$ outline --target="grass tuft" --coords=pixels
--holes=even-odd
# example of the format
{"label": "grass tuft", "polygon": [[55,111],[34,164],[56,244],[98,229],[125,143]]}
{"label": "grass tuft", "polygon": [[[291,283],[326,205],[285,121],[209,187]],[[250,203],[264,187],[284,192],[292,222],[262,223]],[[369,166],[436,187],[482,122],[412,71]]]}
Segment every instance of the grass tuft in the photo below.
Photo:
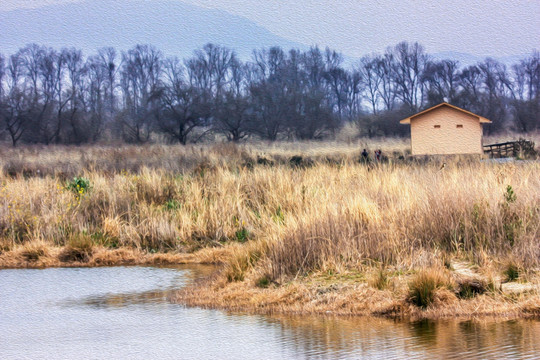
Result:
{"label": "grass tuft", "polygon": [[44,256],[48,255],[48,246],[42,242],[37,241],[35,242],[28,243],[23,246],[20,254],[26,261],[31,262],[35,262]]}
{"label": "grass tuft", "polygon": [[506,277],[506,281],[516,281],[519,277],[520,275],[520,271],[517,265],[513,262],[508,262],[503,272],[504,276]]}
{"label": "grass tuft", "polygon": [[256,280],[256,286],[260,288],[268,288],[271,283],[271,279],[267,275],[263,275]]}
{"label": "grass tuft", "polygon": [[60,252],[59,259],[63,262],[81,262],[85,263],[89,261],[92,255],[94,248],[94,244],[91,237],[83,235],[71,237],[61,253]]}
{"label": "grass tuft", "polygon": [[387,288],[390,282],[387,272],[381,267],[373,274],[371,278],[368,282],[370,286],[379,290],[383,290]]}
{"label": "grass tuft", "polygon": [[429,270],[422,270],[414,276],[409,285],[409,301],[413,304],[422,308],[426,308],[434,302],[436,298],[436,292],[441,289],[452,289],[453,285],[446,272],[438,269],[433,269]]}

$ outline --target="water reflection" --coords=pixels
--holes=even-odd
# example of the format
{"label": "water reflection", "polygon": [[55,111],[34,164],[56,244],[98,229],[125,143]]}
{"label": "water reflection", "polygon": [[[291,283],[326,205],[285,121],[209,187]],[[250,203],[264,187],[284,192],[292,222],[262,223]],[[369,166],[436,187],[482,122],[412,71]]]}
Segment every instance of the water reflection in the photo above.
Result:
{"label": "water reflection", "polygon": [[411,323],[385,319],[274,316],[268,320],[280,326],[281,330],[280,336],[282,344],[288,344],[295,349],[295,353],[318,357],[341,358],[361,357],[376,358],[423,358],[427,356],[441,358],[460,358],[469,357],[494,358],[538,358],[540,351],[540,343],[536,338],[540,333],[540,322],[532,320],[498,321],[456,321],[452,320],[438,321],[421,321]]}
{"label": "water reflection", "polygon": [[366,358],[375,359],[410,358],[535,358],[540,352],[540,346],[536,338],[540,333],[540,321],[475,322],[429,321],[410,323],[385,319],[324,317],[318,316],[254,316],[191,308],[171,303],[169,299],[173,291],[210,273],[213,268],[200,266],[169,268],[128,267],[81,269],[0,270],[0,359],[23,358],[119,358],[142,359],[154,358],[213,359]]}
{"label": "water reflection", "polygon": [[154,269],[174,270],[176,273],[168,279],[168,283],[156,284],[157,289],[145,291],[116,292],[112,292],[96,295],[92,295],[80,298],[63,299],[56,304],[60,306],[72,307],[115,308],[120,308],[138,305],[162,305],[169,306],[171,303],[171,298],[177,290],[188,284],[209,276],[215,268],[209,265],[204,265],[194,264],[192,265],[186,265],[164,266],[153,268]]}

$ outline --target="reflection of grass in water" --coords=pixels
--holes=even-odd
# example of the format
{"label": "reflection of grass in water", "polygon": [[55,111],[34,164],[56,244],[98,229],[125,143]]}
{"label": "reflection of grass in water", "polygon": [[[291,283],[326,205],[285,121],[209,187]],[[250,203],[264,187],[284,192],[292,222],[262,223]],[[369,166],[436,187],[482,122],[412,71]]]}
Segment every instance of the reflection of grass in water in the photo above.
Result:
{"label": "reflection of grass in water", "polygon": [[[157,267],[152,267],[152,270],[167,269],[177,270],[173,276],[165,281],[170,285],[163,287],[145,291],[135,292],[110,293],[101,295],[93,295],[79,299],[71,299],[62,302],[61,305],[72,307],[87,306],[98,308],[120,308],[137,305],[167,304],[171,303],[171,297],[181,288],[199,279],[203,279],[209,275],[215,270],[215,266],[209,265],[191,264],[189,265],[165,265]],[[137,271],[135,266],[134,271]]]}
{"label": "reflection of grass in water", "polygon": [[470,356],[480,351],[484,352],[484,357],[503,357],[505,351],[513,351],[525,357],[535,355],[538,350],[536,335],[540,330],[540,322],[524,320],[510,321],[457,321],[453,320],[437,321],[427,320],[415,322],[399,321],[377,318],[358,317],[354,318],[311,316],[286,316],[282,315],[265,317],[270,321],[280,326],[282,333],[282,338],[293,341],[300,354],[321,349],[326,349],[328,356],[353,358],[376,352],[378,357],[383,357],[385,349],[389,349],[395,357],[395,351],[401,349],[399,354],[413,353],[417,356],[421,354],[429,355],[429,358],[458,358]]}
{"label": "reflection of grass in water", "polygon": [[423,320],[419,321],[413,322],[410,325],[411,332],[414,338],[419,340],[422,343],[426,345],[433,345],[436,343],[437,323],[431,320]]}
{"label": "reflection of grass in water", "polygon": [[94,308],[121,308],[139,305],[171,304],[170,298],[179,287],[172,286],[165,289],[158,289],[140,292],[113,293],[101,295],[93,295],[82,298],[65,300],[59,303],[60,306],[73,307],[84,307],[88,306]]}
{"label": "reflection of grass in water", "polygon": [[81,303],[88,306],[100,308],[121,308],[135,305],[158,304],[170,304],[169,298],[174,290],[164,290],[148,291],[140,293],[126,293],[105,295],[101,296],[89,297],[83,300]]}

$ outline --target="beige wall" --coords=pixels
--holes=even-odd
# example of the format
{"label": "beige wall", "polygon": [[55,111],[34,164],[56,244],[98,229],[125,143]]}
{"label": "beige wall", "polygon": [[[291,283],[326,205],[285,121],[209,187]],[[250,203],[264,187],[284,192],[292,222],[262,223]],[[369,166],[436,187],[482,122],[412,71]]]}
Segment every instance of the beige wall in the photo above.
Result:
{"label": "beige wall", "polygon": [[[454,154],[482,154],[482,127],[478,118],[447,106],[443,106],[411,119],[411,142],[413,155]],[[457,125],[463,125],[463,128],[457,128]],[[434,125],[440,125],[440,128],[435,128]]]}

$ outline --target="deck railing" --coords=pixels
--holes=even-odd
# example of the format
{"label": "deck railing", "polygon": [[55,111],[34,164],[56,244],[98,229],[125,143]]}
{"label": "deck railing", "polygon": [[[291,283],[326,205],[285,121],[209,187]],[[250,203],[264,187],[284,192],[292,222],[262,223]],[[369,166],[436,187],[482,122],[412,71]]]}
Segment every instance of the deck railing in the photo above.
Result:
{"label": "deck railing", "polygon": [[519,139],[521,140],[487,145],[483,146],[484,153],[488,155],[493,158],[516,157],[520,156],[522,157],[531,155],[533,156],[536,154],[534,142],[523,139]]}

